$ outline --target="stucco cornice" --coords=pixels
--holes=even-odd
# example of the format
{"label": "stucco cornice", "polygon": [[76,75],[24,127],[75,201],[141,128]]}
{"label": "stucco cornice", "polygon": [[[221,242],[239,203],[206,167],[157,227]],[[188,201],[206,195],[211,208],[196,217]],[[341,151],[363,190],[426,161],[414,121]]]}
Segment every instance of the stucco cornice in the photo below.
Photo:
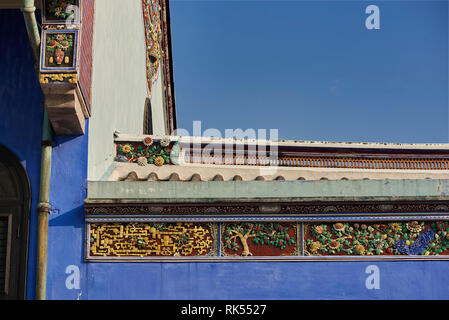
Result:
{"label": "stucco cornice", "polygon": [[362,181],[336,181],[294,182],[284,181],[234,182],[97,182],[89,182],[88,197],[85,201],[85,210],[88,215],[106,214],[171,215],[246,215],[261,214],[288,215],[305,214],[309,215],[338,214],[413,214],[417,213],[430,214],[438,212],[449,212],[449,197],[446,190],[449,185],[448,180],[410,180],[388,181]]}

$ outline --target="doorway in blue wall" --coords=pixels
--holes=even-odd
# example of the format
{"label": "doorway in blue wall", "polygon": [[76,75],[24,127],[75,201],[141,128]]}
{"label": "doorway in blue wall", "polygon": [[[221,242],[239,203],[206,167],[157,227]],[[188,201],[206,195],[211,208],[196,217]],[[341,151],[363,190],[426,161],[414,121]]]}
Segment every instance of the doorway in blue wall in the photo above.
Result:
{"label": "doorway in blue wall", "polygon": [[0,145],[0,299],[25,299],[28,246],[30,207],[30,185],[27,174],[18,158],[8,149]]}

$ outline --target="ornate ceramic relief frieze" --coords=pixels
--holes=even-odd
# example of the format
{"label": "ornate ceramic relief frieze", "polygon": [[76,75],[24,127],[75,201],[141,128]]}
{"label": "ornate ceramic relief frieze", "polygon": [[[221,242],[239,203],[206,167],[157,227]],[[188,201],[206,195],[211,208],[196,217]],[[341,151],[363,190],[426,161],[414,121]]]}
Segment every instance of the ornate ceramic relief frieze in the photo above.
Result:
{"label": "ornate ceramic relief frieze", "polygon": [[140,218],[121,220],[120,218],[88,219],[86,239],[86,260],[100,261],[104,260],[111,261],[119,260],[154,261],[179,259],[184,260],[243,260],[247,261],[270,260],[325,260],[396,259],[449,259],[449,217],[442,216],[437,220],[389,220],[348,222],[335,220],[330,222],[312,223],[307,222],[269,221],[199,222],[192,218],[187,221],[172,222],[167,219],[147,218]]}
{"label": "ornate ceramic relief frieze", "polygon": [[241,222],[239,223],[226,223],[221,226],[222,233],[221,240],[222,255],[225,256],[294,256],[298,254],[297,227],[296,223],[280,223],[276,222],[264,223],[259,223]]}
{"label": "ornate ceramic relief frieze", "polygon": [[68,19],[73,20],[73,23],[79,24],[79,15],[77,11],[80,6],[79,0],[47,0],[43,2],[43,24],[62,24],[66,23]]}
{"label": "ornate ceramic relief frieze", "polygon": [[117,154],[116,161],[123,162],[135,162],[142,166],[149,164],[153,164],[159,166],[166,164],[178,164],[179,152],[179,147],[177,141],[172,141],[167,137],[162,139],[154,140],[150,137],[146,137],[140,142],[121,143],[117,144]]}
{"label": "ornate ceramic relief frieze", "polygon": [[59,74],[41,74],[40,77],[40,82],[44,84],[46,83],[50,83],[52,81],[68,82],[69,83],[76,84],[77,82],[77,75],[75,74],[61,74],[57,73]]}
{"label": "ornate ceramic relief frieze", "polygon": [[349,223],[345,222],[310,224],[305,224],[305,233],[304,238],[306,243],[305,254],[313,256],[379,256],[394,255],[398,256],[411,255],[449,255],[449,223],[446,221],[418,221],[414,220],[406,222],[402,221],[390,222],[386,221],[378,222],[365,222]]}
{"label": "ornate ceramic relief frieze", "polygon": [[[42,18],[42,33],[41,54],[40,73],[67,73],[69,72],[77,73],[78,69],[79,36],[80,24],[80,19],[81,9],[79,0],[42,0],[43,13]],[[53,82],[59,82],[57,79]]]}
{"label": "ornate ceramic relief frieze", "polygon": [[[43,32],[44,38],[43,42],[44,46],[41,58],[41,75],[46,75],[42,72],[50,72],[54,73],[59,72],[77,72],[77,56],[76,52],[78,37],[78,31],[76,30],[71,31],[65,30],[56,31],[54,30],[47,30]],[[54,79],[53,82],[60,82],[59,79]]]}
{"label": "ornate ceramic relief frieze", "polygon": [[149,97],[151,97],[151,93],[152,85],[159,75],[159,69],[162,53],[161,44],[162,46],[162,36],[161,13],[161,8],[159,0],[142,0],[143,15],[144,21],[145,33],[146,47],[147,59],[146,64],[148,89]]}

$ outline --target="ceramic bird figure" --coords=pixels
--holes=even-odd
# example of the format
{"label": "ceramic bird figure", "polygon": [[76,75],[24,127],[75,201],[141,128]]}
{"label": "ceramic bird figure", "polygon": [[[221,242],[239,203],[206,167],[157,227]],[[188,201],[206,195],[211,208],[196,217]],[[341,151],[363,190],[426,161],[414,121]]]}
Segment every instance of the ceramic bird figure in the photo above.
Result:
{"label": "ceramic bird figure", "polygon": [[119,156],[116,156],[114,160],[118,162],[127,162],[128,160],[125,156],[121,155],[117,155]]}
{"label": "ceramic bird figure", "polygon": [[178,142],[176,142],[172,147],[170,153],[170,159],[171,163],[175,165],[179,165],[180,150]]}

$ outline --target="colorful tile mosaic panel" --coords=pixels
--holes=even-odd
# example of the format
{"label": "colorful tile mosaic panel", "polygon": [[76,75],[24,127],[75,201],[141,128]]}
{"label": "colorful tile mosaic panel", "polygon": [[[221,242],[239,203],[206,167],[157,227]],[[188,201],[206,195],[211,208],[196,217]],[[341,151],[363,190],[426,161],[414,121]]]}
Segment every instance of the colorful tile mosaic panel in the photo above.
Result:
{"label": "colorful tile mosaic panel", "polygon": [[78,32],[77,30],[71,31],[60,31],[46,30],[43,34],[43,43],[41,63],[41,71],[48,72],[69,72],[77,70],[77,58],[76,51],[77,53]]}
{"label": "colorful tile mosaic panel", "polygon": [[[43,11],[42,20],[42,31],[41,47],[40,70],[41,73],[76,73],[78,70],[78,59],[80,20],[81,9],[79,0],[42,0]],[[40,83],[65,82],[56,80],[57,81],[42,82]]]}
{"label": "colorful tile mosaic panel", "polygon": [[65,23],[67,20],[80,19],[76,16],[80,13],[76,11],[79,10],[79,0],[43,0],[43,9],[44,7],[43,22],[46,23]]}
{"label": "colorful tile mosaic panel", "polygon": [[304,237],[305,243],[305,254],[312,256],[355,256],[422,255],[449,255],[449,223],[446,221],[399,221],[397,222],[365,222],[351,223],[345,222],[309,224],[305,225]]}
{"label": "colorful tile mosaic panel", "polygon": [[298,251],[297,232],[297,227],[296,223],[280,223],[276,222],[264,223],[240,222],[242,223],[224,223],[221,227],[222,232],[221,237],[222,256],[288,256],[297,255]]}
{"label": "colorful tile mosaic panel", "polygon": [[142,166],[149,164],[153,164],[159,166],[166,164],[179,164],[179,147],[177,142],[171,142],[169,138],[165,138],[155,141],[149,137],[145,137],[142,142],[123,143],[117,144],[117,154],[116,161],[123,162],[135,162]]}

